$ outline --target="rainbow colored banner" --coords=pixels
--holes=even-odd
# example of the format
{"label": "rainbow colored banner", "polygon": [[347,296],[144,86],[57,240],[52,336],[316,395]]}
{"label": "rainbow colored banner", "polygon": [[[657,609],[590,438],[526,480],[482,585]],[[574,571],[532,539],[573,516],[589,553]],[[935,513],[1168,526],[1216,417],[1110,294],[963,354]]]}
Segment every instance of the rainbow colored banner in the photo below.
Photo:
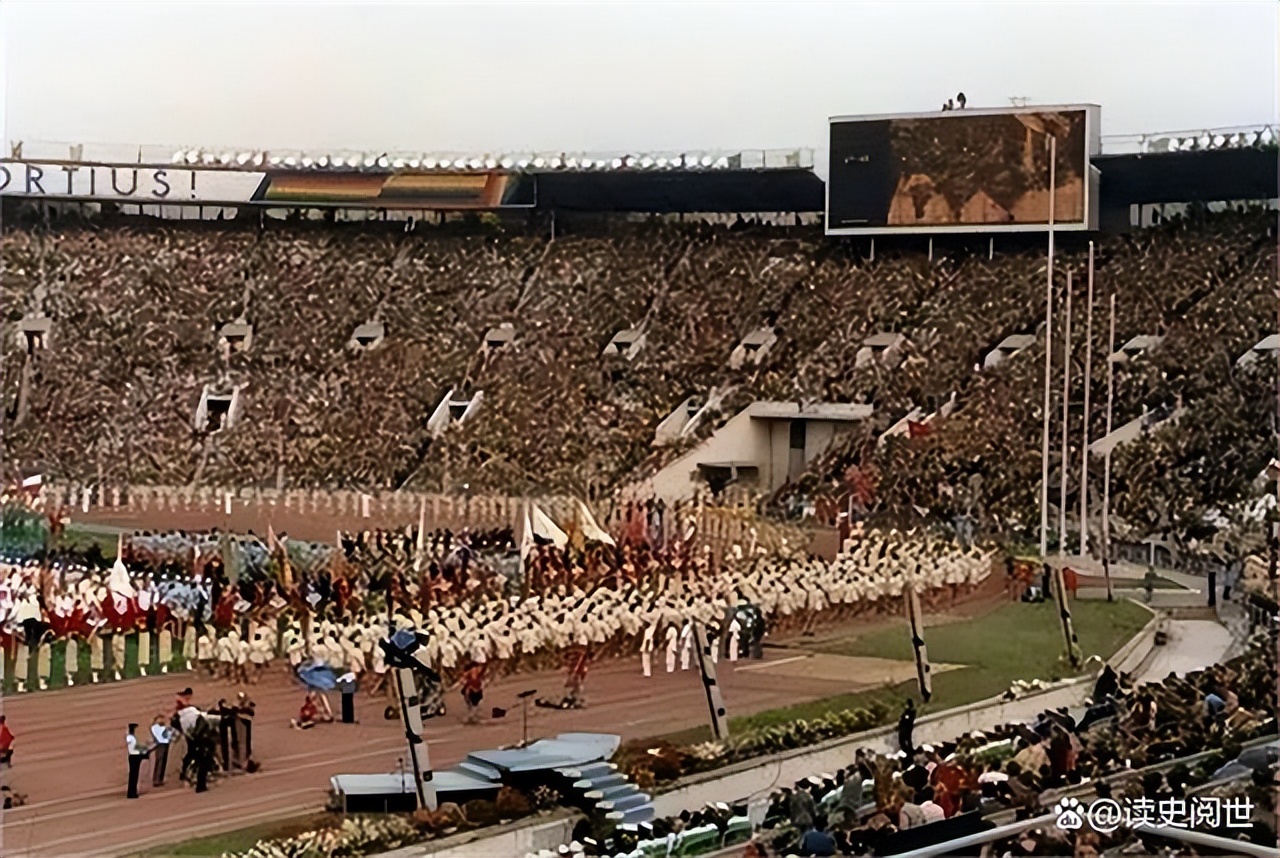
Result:
{"label": "rainbow colored banner", "polygon": [[[516,177],[497,172],[471,173],[405,173],[383,174],[349,173],[289,173],[268,173],[253,196],[253,202],[286,205],[354,205],[393,209],[473,210],[533,204],[531,187],[526,195],[516,193],[523,183]],[[527,195],[529,200],[517,199]]]}

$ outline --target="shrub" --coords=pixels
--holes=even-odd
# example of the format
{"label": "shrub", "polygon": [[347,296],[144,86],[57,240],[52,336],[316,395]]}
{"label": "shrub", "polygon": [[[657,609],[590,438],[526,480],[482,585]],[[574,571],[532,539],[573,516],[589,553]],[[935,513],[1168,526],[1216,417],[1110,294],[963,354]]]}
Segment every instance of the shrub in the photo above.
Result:
{"label": "shrub", "polygon": [[495,801],[497,812],[501,820],[509,820],[521,818],[530,814],[533,808],[529,799],[522,791],[505,785],[500,790]]}
{"label": "shrub", "polygon": [[497,823],[499,819],[499,812],[495,802],[483,799],[476,799],[466,803],[462,809],[469,824],[475,827],[485,827]]}

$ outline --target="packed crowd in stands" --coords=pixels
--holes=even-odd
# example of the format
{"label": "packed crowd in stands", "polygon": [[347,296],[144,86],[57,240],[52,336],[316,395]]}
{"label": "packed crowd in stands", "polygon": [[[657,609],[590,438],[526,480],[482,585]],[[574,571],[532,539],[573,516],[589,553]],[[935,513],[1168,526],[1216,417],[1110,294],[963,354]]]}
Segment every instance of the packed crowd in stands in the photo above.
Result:
{"label": "packed crowd in stands", "polygon": [[[763,822],[754,833],[746,804],[717,803],[667,819],[622,827],[602,846],[584,825],[576,842],[559,850],[560,855],[610,855],[695,854],[745,842],[744,857],[896,854],[1055,813],[1058,800],[1070,796],[1081,814],[1091,798],[1109,798],[1136,808],[1146,800],[1151,820],[1176,817],[1186,828],[1187,808],[1197,803],[1211,781],[1236,802],[1230,814],[1215,797],[1215,818],[1194,828],[1267,846],[1276,843],[1275,760],[1264,756],[1233,786],[1221,783],[1223,763],[1233,760],[1243,744],[1254,744],[1276,732],[1275,639],[1273,632],[1260,634],[1248,654],[1205,670],[1139,685],[1106,667],[1082,710],[1046,710],[1029,723],[1006,723],[935,744],[914,743],[914,721],[906,712],[897,729],[895,754],[858,747],[845,769],[815,775],[771,793]],[[1138,843],[1142,855],[1161,842],[1130,824],[1111,832],[1060,828],[1050,822],[971,849],[986,856],[1093,855]]]}
{"label": "packed crowd in stands", "polygon": [[[394,232],[377,226],[161,224],[131,218],[126,225],[84,223],[9,228],[1,239],[7,284],[0,306],[7,318],[40,311],[54,319],[48,348],[27,359],[15,337],[2,342],[12,367],[3,393],[24,419],[6,435],[11,465],[69,480],[180,484],[399,487],[604,494],[668,460],[650,449],[655,425],[686,395],[726,387],[725,415],[756,399],[866,401],[878,409],[868,433],[882,430],[917,405],[929,412],[956,392],[958,410],[925,438],[874,446],[860,432],[819,464],[792,490],[839,494],[851,463],[880,475],[867,510],[900,515],[914,507],[947,517],[965,512],[1000,530],[1026,523],[1039,475],[1039,346],[982,373],[974,368],[1008,334],[1032,333],[1043,316],[1044,252],[1037,244],[939,249],[932,260],[917,252],[831,242],[814,231],[691,225],[628,225],[602,235],[567,233],[553,239],[482,230]],[[1170,451],[1172,472],[1189,475],[1223,455],[1246,470],[1265,464],[1265,421],[1250,420],[1271,384],[1274,361],[1239,371],[1234,360],[1268,332],[1275,259],[1274,222],[1260,214],[1223,213],[1157,229],[1099,239],[1093,353],[1094,402],[1104,402],[1108,294],[1117,294],[1117,347],[1138,334],[1165,334],[1161,348],[1117,373],[1116,424],[1177,402],[1199,407],[1199,446],[1189,452],[1177,432],[1150,442]],[[236,426],[210,436],[191,427],[204,385],[223,391],[246,384]],[[1075,275],[1075,379],[1082,376],[1085,246],[1063,239],[1055,266]],[[475,418],[433,438],[427,420],[448,390],[485,393]],[[903,332],[910,342],[897,365],[855,364],[863,338],[882,331]],[[730,369],[728,357],[745,333],[772,326],[779,341],[760,363]],[[243,318],[254,326],[251,349],[223,357],[216,342],[218,326]],[[1117,467],[1116,504],[1133,518],[1158,505]],[[646,343],[632,359],[600,357],[614,332],[643,327]],[[1195,495],[1196,510],[1237,500],[1241,483],[1224,479]],[[357,324],[384,321],[386,339],[372,350],[348,346]],[[487,330],[511,323],[516,339],[497,351],[480,349]],[[1102,407],[1092,415],[1091,437],[1103,435]]]}

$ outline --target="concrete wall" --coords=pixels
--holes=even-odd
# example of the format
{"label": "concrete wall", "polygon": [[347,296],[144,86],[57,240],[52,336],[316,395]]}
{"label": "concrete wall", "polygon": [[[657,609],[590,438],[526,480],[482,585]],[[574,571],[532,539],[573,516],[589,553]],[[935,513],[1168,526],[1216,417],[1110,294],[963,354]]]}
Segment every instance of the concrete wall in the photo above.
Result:
{"label": "concrete wall", "polygon": [[[756,464],[759,475],[758,491],[772,493],[788,481],[791,420],[770,417],[766,418],[752,417],[749,409],[744,409],[708,438],[645,481],[645,488],[668,503],[691,498],[701,484],[698,463],[742,462]],[[803,458],[806,465],[826,451],[837,435],[852,429],[854,424],[847,421],[805,419],[806,433]]]}
{"label": "concrete wall", "polygon": [[709,437],[644,482],[646,489],[669,504],[676,501],[691,499],[700,484],[697,464],[733,461],[758,463],[761,469],[760,478],[762,482],[768,480],[767,471],[769,437],[766,424],[754,420],[745,409]]}

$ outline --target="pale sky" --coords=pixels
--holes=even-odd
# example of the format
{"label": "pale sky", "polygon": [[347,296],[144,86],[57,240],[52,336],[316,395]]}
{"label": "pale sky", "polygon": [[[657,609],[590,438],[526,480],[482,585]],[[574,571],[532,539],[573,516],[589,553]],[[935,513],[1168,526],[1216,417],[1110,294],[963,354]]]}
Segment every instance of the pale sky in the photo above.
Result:
{"label": "pale sky", "polygon": [[434,151],[617,151],[823,147],[829,115],[933,110],[961,89],[972,106],[1007,106],[1011,97],[1027,97],[1031,103],[1100,103],[1104,135],[1187,130],[1277,121],[1277,5],[1275,0],[1176,2],[963,2],[616,2],[321,3],[5,0],[0,10],[4,57],[4,135],[7,140],[323,150]]}

